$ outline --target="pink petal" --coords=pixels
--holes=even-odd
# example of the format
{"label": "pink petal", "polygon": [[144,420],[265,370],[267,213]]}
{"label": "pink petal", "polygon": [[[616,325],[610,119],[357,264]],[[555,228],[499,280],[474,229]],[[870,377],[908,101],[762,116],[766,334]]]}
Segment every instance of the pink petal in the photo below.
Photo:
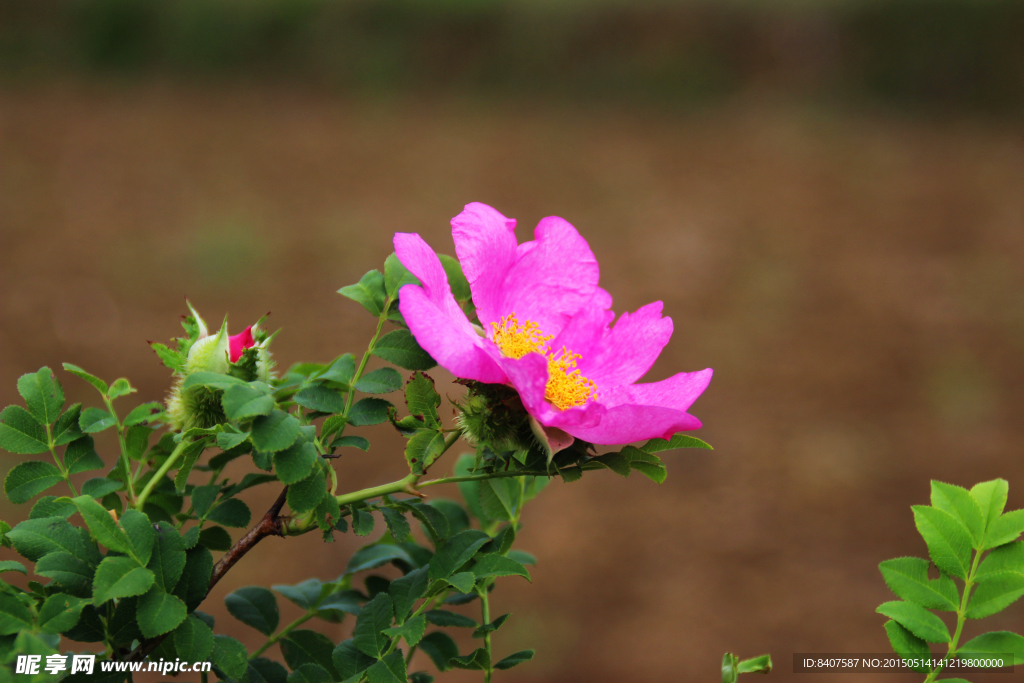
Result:
{"label": "pink petal", "polygon": [[559,349],[562,344],[582,355],[577,366],[583,375],[594,381],[599,388],[632,384],[644,376],[650,369],[671,337],[673,330],[673,324],[671,318],[661,316],[663,302],[655,302],[642,307],[632,314],[623,313],[608,333],[602,336],[593,335],[594,343],[588,348],[556,340]]}
{"label": "pink petal", "polygon": [[548,360],[539,353],[530,353],[519,359],[501,358],[500,364],[512,385],[518,392],[528,412],[544,426],[558,427],[571,434],[573,433],[572,427],[583,425],[594,426],[601,422],[605,407],[594,400],[581,407],[561,410],[550,403],[544,397],[548,376]]}
{"label": "pink petal", "polygon": [[236,363],[241,357],[245,349],[251,348],[255,345],[255,341],[251,331],[253,326],[250,326],[237,335],[228,337],[229,359],[231,363]]}
{"label": "pink petal", "polygon": [[685,412],[708,386],[713,374],[711,368],[699,372],[681,373],[659,382],[622,386],[604,390],[599,386],[598,401],[607,408],[599,425],[574,427],[565,430],[577,437],[596,444],[624,444],[654,438],[668,438],[676,432],[693,430],[701,427],[700,420]]}
{"label": "pink petal", "polygon": [[502,315],[515,312],[519,321],[530,320],[537,323],[546,334],[557,335],[573,315],[594,298],[599,278],[598,262],[586,241],[571,224],[558,217],[547,217],[540,221],[535,231],[535,240],[518,246],[515,263],[508,272],[503,285],[503,294],[499,308]]}
{"label": "pink petal", "polygon": [[505,375],[483,347],[494,345],[481,336],[454,299],[446,275],[436,254],[417,234],[396,233],[393,243],[399,260],[423,285],[404,285],[400,291],[399,308],[416,341],[443,367],[459,377],[491,383],[505,383]]}
{"label": "pink petal", "polygon": [[502,284],[516,257],[517,240],[514,232],[516,223],[515,219],[509,219],[491,207],[481,203],[469,203],[451,222],[457,255],[470,286],[478,317],[486,329],[491,321],[497,322],[502,315],[498,309],[502,293]]}

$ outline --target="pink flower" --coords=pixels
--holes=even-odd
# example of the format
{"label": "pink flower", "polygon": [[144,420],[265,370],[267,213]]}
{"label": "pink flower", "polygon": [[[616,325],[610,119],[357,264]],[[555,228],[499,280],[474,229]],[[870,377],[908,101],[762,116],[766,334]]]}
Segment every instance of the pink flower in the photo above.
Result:
{"label": "pink flower", "polygon": [[234,364],[239,360],[246,349],[251,348],[255,345],[255,340],[252,333],[252,326],[250,325],[239,334],[228,337],[229,361]]}
{"label": "pink flower", "polygon": [[662,302],[651,303],[630,314],[623,314],[612,328],[611,296],[598,286],[599,266],[589,246],[572,225],[557,216],[543,219],[536,228],[533,241],[516,244],[515,223],[487,205],[473,202],[451,221],[456,251],[468,281],[483,330],[470,322],[455,300],[438,257],[418,234],[397,233],[393,241],[398,259],[423,285],[405,285],[400,292],[400,311],[419,344],[455,376],[487,383],[509,384],[517,390],[529,415],[542,425],[554,452],[569,445],[573,436],[595,444],[623,444],[651,438],[667,438],[678,431],[698,429],[702,423],[686,411],[710,383],[712,370],[678,374],[659,382],[635,383],[650,369],[673,333],[672,319],[661,316]]}

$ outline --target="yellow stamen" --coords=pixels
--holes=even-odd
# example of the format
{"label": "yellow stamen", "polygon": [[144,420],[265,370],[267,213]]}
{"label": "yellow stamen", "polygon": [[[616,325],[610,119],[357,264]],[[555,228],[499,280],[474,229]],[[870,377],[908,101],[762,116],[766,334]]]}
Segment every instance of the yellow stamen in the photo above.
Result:
{"label": "yellow stamen", "polygon": [[500,324],[491,322],[493,330],[492,340],[506,357],[518,359],[529,353],[540,353],[548,358],[548,379],[545,389],[545,398],[551,403],[562,410],[572,407],[582,406],[596,395],[596,384],[582,375],[580,370],[576,369],[576,361],[582,357],[563,347],[557,354],[550,351],[548,343],[553,339],[553,335],[545,335],[535,322],[527,320],[521,325],[514,313],[502,318]]}

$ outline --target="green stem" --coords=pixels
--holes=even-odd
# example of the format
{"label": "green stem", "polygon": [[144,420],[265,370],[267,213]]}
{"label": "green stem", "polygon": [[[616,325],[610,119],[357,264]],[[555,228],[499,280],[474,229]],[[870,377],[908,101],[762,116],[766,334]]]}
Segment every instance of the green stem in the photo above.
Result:
{"label": "green stem", "polygon": [[385,303],[382,311],[378,318],[378,323],[375,332],[366,349],[351,381],[351,385],[347,395],[345,408],[343,414],[346,418],[349,413],[354,399],[355,385],[360,379],[382,330],[387,315],[387,311],[392,301],[389,297]]}
{"label": "green stem", "polygon": [[[114,409],[112,402],[108,397],[104,396],[104,401],[110,414],[115,418],[118,437],[121,454],[120,458],[128,490],[129,502],[135,503],[136,499],[134,488],[134,484],[130,466],[124,434],[124,428]],[[137,507],[141,510],[141,504]]]}
{"label": "green stem", "polygon": [[147,499],[157,484],[170,469],[188,446],[192,443],[190,440],[183,438],[146,485],[136,500],[135,505],[136,509],[142,510]]}
{"label": "green stem", "polygon": [[926,678],[924,683],[932,683],[945,667],[949,659],[955,655],[966,619],[966,613],[970,595],[974,582],[975,575],[982,555],[983,550],[976,550],[970,570],[966,579],[960,605],[957,611],[957,625],[953,636],[948,646],[947,652],[940,663]]}
{"label": "green stem", "polygon": [[[482,625],[485,626],[490,623],[490,613],[488,592],[486,588],[482,588],[477,591],[481,602]],[[484,635],[484,648],[488,657],[488,666],[484,672],[484,683],[490,683],[493,670],[491,666],[492,655],[491,644],[491,632]]]}
{"label": "green stem", "polygon": [[550,476],[549,473],[542,471],[535,472],[531,471],[509,471],[507,472],[486,473],[477,475],[472,475],[449,477],[430,480],[418,484],[416,488],[423,488],[442,484],[484,480],[488,479],[513,477],[522,476]]}
{"label": "green stem", "polygon": [[259,656],[269,648],[283,638],[287,636],[290,632],[310,619],[315,615],[315,610],[311,610],[287,626],[281,631],[275,635],[270,637],[262,646],[251,655],[249,659],[251,660]]}
{"label": "green stem", "polygon": [[73,498],[78,496],[77,492],[70,479],[70,474],[58,457],[55,450],[55,446],[52,434],[52,429],[50,425],[46,425],[47,440],[50,453],[58,469],[72,493]]}

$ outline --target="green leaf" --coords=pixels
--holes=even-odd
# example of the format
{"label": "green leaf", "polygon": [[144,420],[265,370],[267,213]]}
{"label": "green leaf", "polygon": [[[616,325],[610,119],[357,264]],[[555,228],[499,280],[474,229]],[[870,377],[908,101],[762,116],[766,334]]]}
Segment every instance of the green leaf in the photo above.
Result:
{"label": "green leaf", "polygon": [[0,636],[10,635],[32,628],[33,617],[28,607],[12,596],[0,592]]}
{"label": "green leaf", "polygon": [[345,570],[345,574],[352,574],[362,571],[379,567],[396,560],[401,560],[411,565],[415,564],[405,549],[398,545],[383,543],[364,546],[351,557]]}
{"label": "green leaf", "polygon": [[[107,510],[92,498],[88,496],[81,496],[72,499],[86,523],[93,538],[111,550],[128,555],[132,555],[134,549],[125,533],[112,518]],[[144,558],[135,557],[138,564],[143,565],[149,560],[148,555]]]}
{"label": "green leaf", "polygon": [[95,451],[94,442],[91,436],[86,435],[70,443],[64,451],[64,465],[70,475],[102,468],[104,464]]}
{"label": "green leaf", "polygon": [[82,486],[81,491],[83,495],[87,495],[95,499],[100,499],[108,494],[122,489],[125,486],[123,482],[102,477],[88,479]]}
{"label": "green leaf", "polygon": [[[128,510],[121,516],[120,525],[126,535],[128,546],[128,554],[132,556],[142,564],[147,564],[151,558],[157,534],[152,524],[146,515],[136,510]],[[107,518],[112,520],[108,514]]]}
{"label": "green leaf", "polygon": [[107,396],[111,401],[131,393],[135,393],[137,390],[131,386],[128,380],[124,378],[117,378],[110,386],[107,392]]}
{"label": "green leaf", "polygon": [[374,520],[373,516],[370,512],[358,508],[354,505],[350,506],[352,518],[352,525],[354,533],[359,536],[367,536],[373,531],[374,525]]}
{"label": "green leaf", "polygon": [[280,664],[274,661],[261,657],[257,657],[250,660],[247,674],[249,678],[249,683],[286,683],[288,674],[286,669]]}
{"label": "green leaf", "polygon": [[43,425],[52,425],[57,420],[65,400],[64,394],[60,383],[56,381],[50,368],[44,367],[34,373],[27,374],[20,377],[17,383],[18,390],[25,401],[29,411],[38,422]]}
{"label": "green leaf", "polygon": [[308,478],[311,474],[318,459],[318,455],[312,443],[302,440],[289,447],[274,454],[273,459],[275,472],[283,484],[293,484]]}
{"label": "green leaf", "polygon": [[154,574],[149,570],[141,566],[130,558],[112,556],[104,559],[96,570],[93,582],[93,594],[94,604],[98,606],[112,599],[141,595],[149,591],[155,580]]}
{"label": "green leaf", "polygon": [[510,576],[521,576],[532,582],[529,572],[525,567],[514,559],[498,554],[487,554],[478,557],[472,569],[473,574],[478,578],[484,578]]}
{"label": "green leaf", "polygon": [[225,497],[229,497],[234,496],[241,492],[253,487],[272,482],[278,481],[277,477],[273,475],[258,473],[247,473],[239,483],[228,488],[225,492]]}
{"label": "green leaf", "polygon": [[317,607],[317,617],[324,619],[333,623],[339,623],[344,613],[358,616],[366,596],[355,590],[341,590],[328,594]]}
{"label": "green leaf", "polygon": [[993,523],[1002,513],[1007,500],[1008,490],[1008,483],[1002,478],[976,484],[969,492],[982,511],[986,529],[991,527]]}
{"label": "green leaf", "polygon": [[214,637],[212,629],[194,615],[189,615],[172,633],[175,653],[185,661],[196,662],[208,661],[214,647]]}
{"label": "green leaf", "polygon": [[534,650],[523,650],[515,653],[505,658],[494,664],[494,668],[500,670],[505,670],[510,669],[519,664],[532,660],[535,654]]}
{"label": "green leaf", "polygon": [[674,435],[667,441],[663,439],[651,439],[639,449],[650,454],[677,449],[688,448],[713,449],[710,445],[698,438],[688,435],[679,433]]}
{"label": "green leaf", "polygon": [[31,561],[37,562],[45,555],[52,552],[65,551],[83,560],[90,560],[97,552],[87,546],[84,531],[71,526],[66,519],[59,517],[32,519],[21,522],[12,530],[5,534],[12,542],[17,552]]}
{"label": "green leaf", "polygon": [[450,667],[448,662],[459,655],[457,646],[450,636],[445,633],[439,631],[435,631],[426,635],[420,642],[419,647],[422,651],[428,655],[440,672],[447,671]]}
{"label": "green leaf", "polygon": [[448,577],[444,580],[457,589],[460,593],[470,593],[473,589],[476,579],[475,575],[471,572],[466,571],[454,574]]}
{"label": "green leaf", "polygon": [[506,614],[500,616],[490,623],[482,625],[472,633],[472,638],[482,638],[491,633],[499,629],[510,616],[510,614]]}
{"label": "green leaf", "polygon": [[986,548],[994,548],[1016,540],[1024,530],[1024,509],[1007,512],[993,522],[986,536]]}
{"label": "green leaf", "polygon": [[667,477],[667,471],[658,456],[649,453],[631,446],[626,446],[620,452],[628,461],[631,468],[639,472],[653,481],[659,484],[663,483]]}
{"label": "green leaf", "polygon": [[970,597],[970,601],[966,614],[967,618],[978,619],[986,617],[1001,611],[1024,595],[1024,574],[1013,572],[989,574]]}
{"label": "green leaf", "polygon": [[1013,543],[1007,544],[994,550],[985,557],[980,564],[974,578],[977,583],[982,583],[992,576],[1005,572],[1015,572],[1024,574],[1024,540]]}
{"label": "green leaf", "polygon": [[281,640],[281,650],[287,664],[293,670],[304,664],[315,664],[327,670],[333,677],[336,673],[332,659],[334,645],[325,635],[309,630],[297,630],[291,632],[287,637]]}
{"label": "green leaf", "polygon": [[214,635],[214,645],[211,657],[214,664],[230,678],[240,681],[247,671],[248,665],[248,653],[245,645],[235,639],[225,635]]}
{"label": "green leaf", "polygon": [[327,495],[325,475],[320,468],[316,466],[308,477],[289,486],[287,493],[287,502],[290,509],[296,514],[308,511],[317,507],[323,497]]}
{"label": "green leaf", "polygon": [[79,427],[79,420],[81,412],[81,404],[74,404],[59,417],[53,428],[52,434],[55,446],[65,445],[82,437],[82,433]]}
{"label": "green leaf", "polygon": [[971,550],[972,544],[969,532],[960,522],[947,512],[931,507],[930,506],[912,506],[916,527],[928,546],[929,554],[932,560],[940,569],[957,578],[966,579],[971,559]]}
{"label": "green leaf", "polygon": [[29,514],[29,518],[33,519],[51,517],[60,517],[67,519],[76,513],[77,509],[68,497],[42,496],[33,506]]}
{"label": "green leaf", "polygon": [[424,634],[426,626],[426,619],[422,614],[406,621],[403,625],[389,628],[384,630],[383,633],[394,638],[403,637],[409,646],[416,646],[422,638]]}
{"label": "green leaf", "polygon": [[189,374],[182,386],[182,390],[187,390],[197,387],[205,387],[218,390],[225,391],[233,386],[248,386],[248,383],[241,379],[230,375],[206,371],[200,371]]}
{"label": "green leaf", "polygon": [[146,567],[154,573],[155,579],[155,585],[161,588],[166,592],[172,592],[181,577],[186,565],[186,555],[184,543],[178,531],[172,526],[164,522],[160,522],[155,531],[155,540],[151,557]]}
{"label": "green leaf", "polygon": [[428,569],[424,567],[412,571],[405,575],[391,582],[388,590],[393,602],[393,609],[396,620],[400,623],[404,622],[415,603],[426,591],[429,580],[427,575]]}
{"label": "green leaf", "polygon": [[408,330],[400,329],[388,333],[382,337],[375,343],[372,354],[404,369],[421,371],[434,368],[438,364],[426,351],[422,349],[413,336]]}
{"label": "green leaf", "polygon": [[238,528],[246,527],[249,523],[251,519],[251,513],[247,505],[242,501],[236,498],[230,498],[228,499],[223,499],[210,511],[206,517],[207,521],[222,525],[227,527]]}
{"label": "green leaf", "polygon": [[454,535],[439,549],[430,563],[429,575],[431,580],[445,579],[473,557],[477,550],[491,539],[487,534],[478,530],[467,529]]}
{"label": "green leaf", "polygon": [[348,417],[348,423],[354,426],[369,426],[379,424],[388,420],[388,409],[393,405],[384,399],[374,398],[363,398],[355,403],[350,410]]}
{"label": "green leaf", "polygon": [[448,663],[450,667],[459,669],[478,670],[483,670],[485,671],[491,667],[490,657],[487,651],[483,648],[479,648],[467,655],[450,659]]}
{"label": "green leaf", "polygon": [[337,448],[346,447],[351,447],[358,448],[364,451],[369,451],[370,443],[365,437],[348,435],[339,437],[330,443],[330,447],[332,450]]}
{"label": "green leaf", "polygon": [[71,629],[78,623],[81,613],[88,602],[80,598],[61,593],[55,593],[48,596],[39,611],[39,627],[42,632],[58,634]]}
{"label": "green leaf", "polygon": [[977,637],[966,643],[958,649],[957,654],[960,658],[981,657],[992,655],[1012,655],[1014,667],[1024,664],[1024,637],[1015,633],[1004,631],[986,633]]}
{"label": "green leaf", "polygon": [[224,451],[229,451],[237,447],[250,438],[250,432],[235,433],[227,432],[221,432],[216,435],[216,446]]}
{"label": "green leaf", "polygon": [[0,413],[0,448],[16,454],[35,454],[49,451],[49,440],[45,430],[26,409],[13,405],[5,408]]}
{"label": "green leaf", "polygon": [[37,575],[47,577],[70,592],[77,595],[91,595],[94,575],[94,569],[81,559],[67,552],[57,551],[46,555],[37,562],[34,571]]}
{"label": "green leaf", "polygon": [[311,663],[307,663],[301,665],[288,675],[286,679],[287,683],[334,683],[331,674],[321,666]]}
{"label": "green leaf", "polygon": [[355,371],[355,361],[354,356],[350,353],[346,353],[333,361],[330,366],[314,378],[318,381],[326,381],[348,386],[351,381]]}
{"label": "green leaf", "polygon": [[19,504],[27,502],[35,496],[63,480],[61,473],[54,465],[40,461],[27,461],[19,464],[10,470],[4,481],[4,491],[12,503]]}
{"label": "green leaf", "polygon": [[405,454],[410,470],[414,474],[422,474],[430,467],[445,450],[445,439],[443,433],[430,429],[420,429],[408,440],[405,450]]}
{"label": "green leaf", "polygon": [[84,380],[96,388],[102,395],[107,396],[108,386],[104,381],[85,371],[81,368],[75,365],[68,363],[63,363],[64,370]]}
{"label": "green leaf", "polygon": [[397,299],[400,288],[406,284],[420,284],[418,279],[400,262],[395,253],[393,253],[386,258],[384,274],[386,295],[392,299]]}
{"label": "green leaf", "polygon": [[380,394],[389,393],[398,390],[402,385],[402,377],[395,368],[383,367],[372,371],[362,376],[356,383],[355,388],[361,392],[371,394]]}
{"label": "green leaf", "polygon": [[903,601],[892,601],[884,603],[877,608],[877,612],[898,622],[916,636],[928,642],[939,643],[948,643],[951,639],[948,629],[939,617],[919,605]]}
{"label": "green leaf", "polygon": [[480,626],[476,621],[466,616],[445,610],[434,609],[428,610],[425,614],[426,620],[435,625],[445,627],[471,628],[475,629]]}
{"label": "green leaf", "polygon": [[357,284],[347,286],[339,289],[338,293],[360,304],[373,315],[378,317],[382,314],[387,298],[384,277],[378,270],[371,270],[364,275]]}
{"label": "green leaf", "polygon": [[143,425],[158,421],[164,412],[163,404],[156,402],[148,402],[140,405],[131,410],[122,422],[123,426],[128,427],[139,425]]}
{"label": "green leaf", "polygon": [[222,395],[222,404],[226,416],[230,419],[236,421],[244,421],[259,416],[268,416],[275,407],[274,397],[249,385],[244,384],[229,387]]}
{"label": "green leaf", "polygon": [[256,449],[262,452],[269,453],[279,452],[293,445],[299,437],[299,421],[293,416],[281,410],[273,410],[269,415],[256,417],[253,421],[252,428],[252,441]]}
{"label": "green leaf", "polygon": [[936,481],[931,481],[931,505],[950,514],[963,524],[971,534],[975,548],[980,548],[985,535],[986,519],[979,505],[969,492],[964,488]]}
{"label": "green leaf", "polygon": [[298,404],[312,410],[325,413],[342,413],[345,406],[345,398],[338,390],[329,388],[318,384],[315,384],[304,388],[294,395],[293,400]]}
{"label": "green leaf", "polygon": [[[410,415],[422,421],[428,428],[440,429],[441,423],[437,410],[441,403],[441,399],[435,388],[433,379],[421,372],[415,372],[407,383],[405,389],[405,399]],[[404,329],[396,332],[408,333]]]}
{"label": "green leaf", "polygon": [[509,521],[515,518],[515,514],[520,502],[519,498],[520,490],[519,483],[511,478],[496,478],[479,481],[479,501],[482,511],[488,518]]}
{"label": "green leaf", "polygon": [[401,650],[396,650],[371,666],[367,671],[367,679],[368,683],[407,683],[408,679],[406,670],[406,666],[403,654]]}
{"label": "green leaf", "polygon": [[878,566],[887,585],[898,597],[930,609],[937,609],[957,612],[959,596],[952,581],[944,582],[940,579],[928,580],[928,561],[920,558],[904,557],[883,562]]}
{"label": "green leaf", "polygon": [[198,546],[186,552],[186,562],[184,570],[173,592],[186,603],[186,607],[190,612],[195,610],[208,594],[213,567],[212,555],[206,547]]}
{"label": "green leaf", "polygon": [[188,613],[185,603],[177,597],[163,591],[159,586],[153,586],[138,602],[137,620],[140,629],[145,637],[152,638],[174,630],[184,621]]}
{"label": "green leaf", "polygon": [[393,604],[389,595],[385,593],[380,593],[365,605],[359,614],[354,632],[353,643],[356,648],[366,654],[378,659],[388,646],[388,638],[381,633],[390,626],[393,618]]}
{"label": "green leaf", "polygon": [[[891,620],[883,624],[893,650],[904,658],[909,659],[931,658],[931,653],[927,642],[916,636],[896,621]],[[928,673],[931,668],[919,665],[911,668],[920,673]]]}
{"label": "green leaf", "polygon": [[265,588],[256,586],[251,586],[238,589],[225,597],[225,604],[229,613],[243,623],[268,636],[275,631],[279,623],[279,612],[275,597],[271,591]]}
{"label": "green leaf", "polygon": [[766,674],[771,672],[772,668],[772,661],[770,655],[767,654],[756,657],[747,659],[739,662],[737,667],[740,674],[747,673],[762,673]]}
{"label": "green leaf", "polygon": [[395,509],[383,507],[381,511],[389,531],[396,542],[401,542],[405,540],[411,532],[411,527],[403,514]]}
{"label": "green leaf", "polygon": [[314,608],[319,604],[323,589],[323,583],[318,579],[312,578],[293,586],[281,585],[276,585],[272,586],[273,589],[303,609],[310,610]]}
{"label": "green leaf", "polygon": [[0,563],[0,573],[12,571],[16,571],[26,575],[27,577],[27,571],[24,565],[18,561],[8,560],[2,560]]}
{"label": "green leaf", "polygon": [[217,484],[202,486],[198,486],[192,489],[191,500],[194,512],[201,520],[205,518],[220,491],[221,486]]}
{"label": "green leaf", "polygon": [[345,681],[365,670],[377,660],[360,652],[354,645],[352,639],[348,639],[339,643],[332,653],[332,660],[341,680]]}
{"label": "green leaf", "polygon": [[341,431],[342,431],[349,421],[344,415],[330,415],[323,423],[321,429],[321,439],[325,441],[332,435]]}
{"label": "green leaf", "polygon": [[86,433],[96,433],[112,427],[116,424],[116,417],[105,410],[93,407],[88,407],[83,410],[79,418],[79,425],[81,430]]}
{"label": "green leaf", "polygon": [[214,526],[203,529],[200,533],[199,538],[199,543],[210,550],[221,551],[225,551],[229,550],[232,544],[230,534],[222,527]]}
{"label": "green leaf", "polygon": [[460,303],[464,303],[471,300],[472,296],[470,287],[458,260],[448,255],[442,254],[437,254],[445,271],[450,288],[456,301]]}

